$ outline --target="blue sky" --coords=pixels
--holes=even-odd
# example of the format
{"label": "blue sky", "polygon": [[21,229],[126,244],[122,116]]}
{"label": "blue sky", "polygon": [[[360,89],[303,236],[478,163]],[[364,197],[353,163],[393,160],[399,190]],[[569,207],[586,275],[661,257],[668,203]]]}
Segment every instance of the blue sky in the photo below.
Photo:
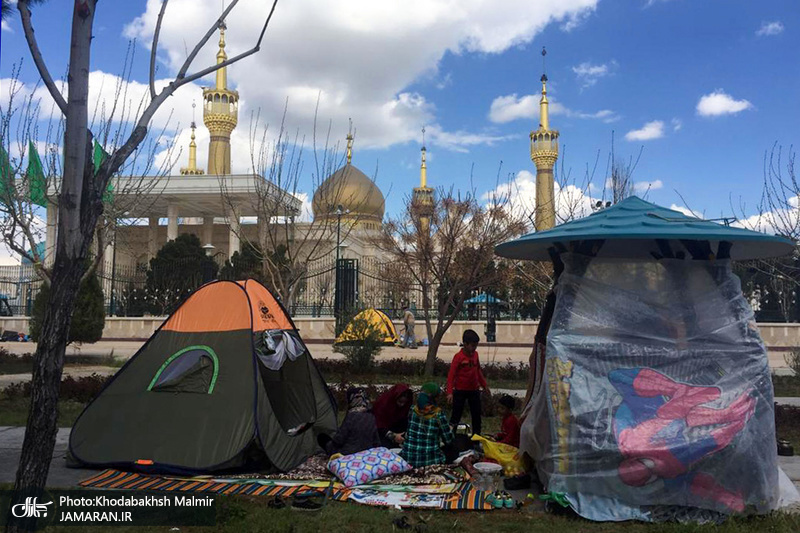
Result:
{"label": "blue sky", "polygon": [[[354,163],[370,175],[378,165],[377,183],[387,194],[387,212],[396,212],[418,178],[420,129],[427,125],[430,185],[467,188],[471,171],[478,193],[494,189],[502,160],[501,181],[516,173],[521,195],[531,196],[534,167],[530,160],[528,134],[539,122],[532,113],[538,98],[542,46],[546,46],[553,127],[560,130],[565,166],[579,182],[600,153],[594,184],[603,187],[613,130],[619,157],[632,157],[645,147],[633,180],[652,183],[647,199],[664,205],[687,204],[708,217],[733,214],[729,202],[743,200],[754,209],[762,186],[764,153],[776,142],[787,147],[798,141],[800,78],[800,11],[795,0],[546,0],[538,1],[429,0],[372,2],[363,1],[284,0],[279,4],[262,53],[230,68],[229,78],[242,94],[240,126],[234,139],[234,167],[246,171],[248,113],[256,109],[274,126],[288,97],[288,123],[310,137],[314,107],[319,94],[321,122],[331,121],[335,137],[343,138],[352,117],[357,137]],[[159,1],[100,2],[92,68],[98,81],[119,74],[131,39],[137,38],[133,80],[145,84],[149,41]],[[195,36],[219,13],[219,1],[172,0],[159,53],[159,78],[173,74]],[[37,36],[54,76],[65,71],[69,32],[69,3],[52,1],[35,10]],[[21,80],[30,89],[37,79],[16,17],[3,26],[0,56],[0,105],[4,105],[13,63],[23,60]],[[229,53],[246,49],[265,10],[263,1],[243,0],[229,21]],[[199,83],[171,100],[172,117],[160,119],[181,147],[186,144],[192,99],[199,95]],[[201,64],[211,61],[216,48],[213,42],[200,57]],[[311,163],[300,187],[311,193]],[[185,162],[185,150],[174,170]]]}

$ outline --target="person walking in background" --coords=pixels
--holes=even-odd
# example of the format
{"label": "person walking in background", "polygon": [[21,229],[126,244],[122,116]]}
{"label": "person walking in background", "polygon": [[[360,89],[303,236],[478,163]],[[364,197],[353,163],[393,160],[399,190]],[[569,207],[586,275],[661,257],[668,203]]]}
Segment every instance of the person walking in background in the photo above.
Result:
{"label": "person walking in background", "polygon": [[481,434],[481,390],[491,393],[481,370],[478,356],[477,347],[480,341],[478,334],[474,330],[466,329],[462,336],[462,348],[453,358],[448,375],[447,386],[447,400],[453,403],[453,409],[450,421],[454,428],[459,424],[463,412],[464,404],[468,402],[472,420],[472,430],[474,434]]}
{"label": "person walking in background", "polygon": [[402,347],[408,347],[413,349],[417,349],[415,334],[415,318],[414,314],[410,308],[407,305],[404,310],[403,320],[404,328],[404,341]]}

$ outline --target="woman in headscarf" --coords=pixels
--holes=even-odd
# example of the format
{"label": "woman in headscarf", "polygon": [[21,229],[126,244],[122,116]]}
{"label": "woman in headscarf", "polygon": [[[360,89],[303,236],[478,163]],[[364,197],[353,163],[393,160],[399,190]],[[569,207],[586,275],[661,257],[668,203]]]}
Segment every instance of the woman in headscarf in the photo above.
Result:
{"label": "woman in headscarf", "polygon": [[409,415],[413,400],[413,394],[407,384],[396,384],[381,394],[374,403],[373,410],[382,447],[392,448],[402,445],[405,433],[408,427]]}
{"label": "woman in headscarf", "polygon": [[411,412],[409,423],[402,449],[401,456],[413,466],[418,467],[445,463],[445,455],[442,449],[442,445],[448,445],[455,439],[446,416],[437,405],[437,401],[441,394],[439,386],[434,383],[426,383],[418,394],[416,403]]}
{"label": "woman in headscarf", "polygon": [[339,429],[332,438],[326,434],[318,434],[318,444],[330,455],[337,454],[347,455],[380,446],[380,442],[374,416],[370,409],[370,404],[363,389],[359,388],[350,388],[347,392],[348,411]]}

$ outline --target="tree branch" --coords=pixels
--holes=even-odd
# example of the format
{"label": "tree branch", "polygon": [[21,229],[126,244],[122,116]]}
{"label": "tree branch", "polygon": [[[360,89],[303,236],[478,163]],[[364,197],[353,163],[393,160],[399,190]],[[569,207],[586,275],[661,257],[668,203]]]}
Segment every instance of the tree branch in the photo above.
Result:
{"label": "tree branch", "polygon": [[163,0],[161,8],[158,16],[151,47],[150,65],[149,86],[151,99],[156,99],[155,83],[155,67],[158,44],[159,37],[162,25],[163,17],[165,13],[169,0]]}
{"label": "tree branch", "polygon": [[[254,48],[242,54],[210,67],[188,77],[182,78],[198,51],[208,39],[215,28],[212,28],[197,45],[174,80],[165,87],[147,106],[140,117],[127,141],[104,162],[98,173],[102,178],[101,187],[105,187],[109,178],[117,171],[146,136],[149,123],[157,110],[180,86],[195,80],[226,66],[236,62],[260,50],[261,37]],[[276,7],[278,0],[274,0],[272,8],[265,22],[264,31],[268,25]],[[230,10],[237,4],[238,0],[233,0],[219,20],[223,20]]]}
{"label": "tree branch", "polygon": [[26,40],[30,49],[33,60],[41,78],[47,89],[64,116],[67,116],[67,104],[63,96],[56,86],[47,68],[35,37],[33,26],[31,20],[31,13],[28,4],[28,0],[19,0],[18,7],[20,14]]}

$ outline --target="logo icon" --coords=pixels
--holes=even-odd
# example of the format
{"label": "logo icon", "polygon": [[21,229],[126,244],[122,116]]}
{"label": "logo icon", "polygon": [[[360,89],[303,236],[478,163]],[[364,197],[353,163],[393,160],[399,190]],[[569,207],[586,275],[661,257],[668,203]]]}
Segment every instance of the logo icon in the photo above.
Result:
{"label": "logo icon", "polygon": [[48,510],[47,506],[52,504],[52,501],[45,503],[39,504],[36,497],[26,497],[24,503],[17,504],[12,506],[11,511],[13,516],[19,518],[38,518],[47,517]]}
{"label": "logo icon", "polygon": [[271,314],[269,309],[267,305],[263,301],[259,301],[259,309],[262,319],[266,321],[274,319],[274,316]]}

